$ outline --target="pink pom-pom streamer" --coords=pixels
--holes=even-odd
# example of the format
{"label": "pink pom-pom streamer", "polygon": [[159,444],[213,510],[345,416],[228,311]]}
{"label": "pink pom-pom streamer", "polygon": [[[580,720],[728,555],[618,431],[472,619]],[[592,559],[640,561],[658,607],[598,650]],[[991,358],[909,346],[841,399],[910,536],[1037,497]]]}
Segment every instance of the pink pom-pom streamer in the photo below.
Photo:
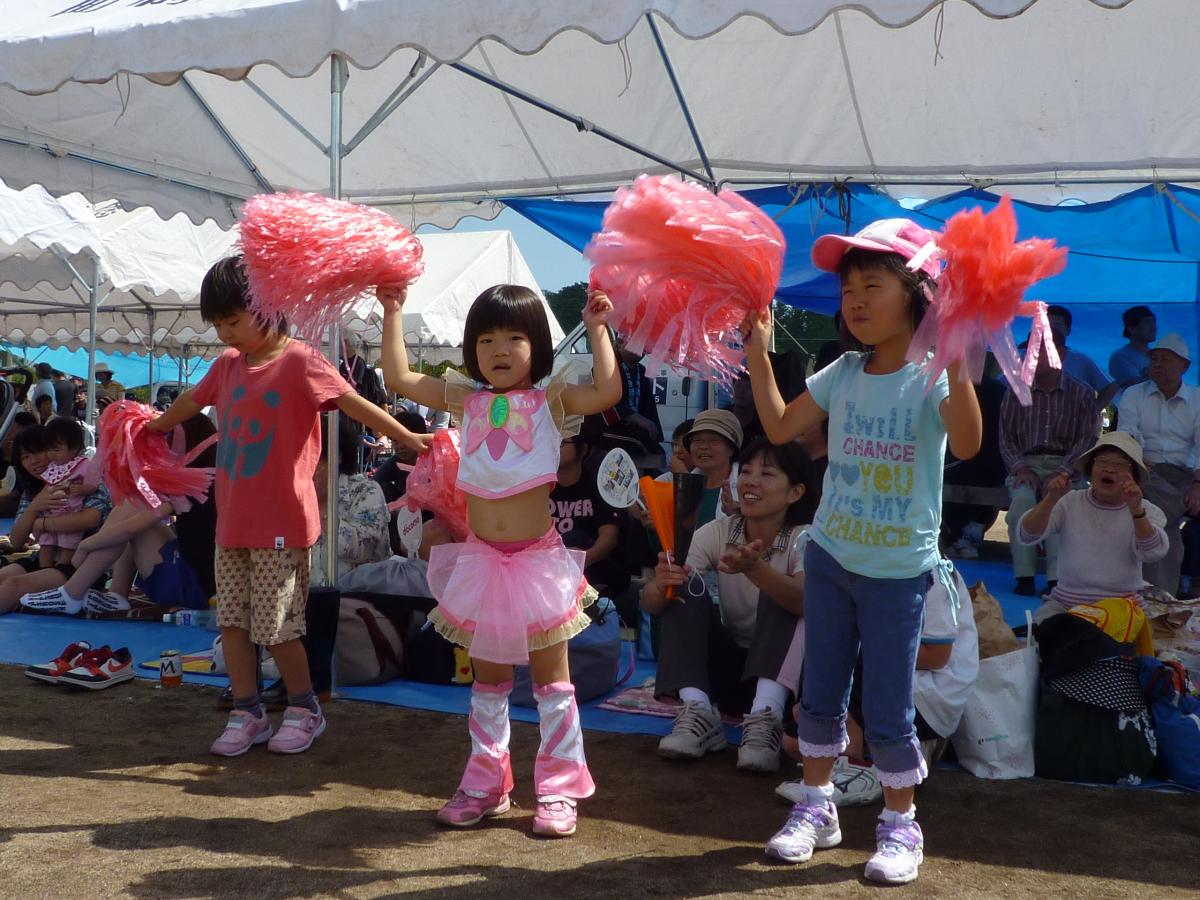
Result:
{"label": "pink pom-pom streamer", "polygon": [[458,429],[439,429],[434,432],[431,448],[421,455],[407,479],[405,498],[410,509],[421,509],[431,512],[444,523],[456,541],[464,541],[469,531],[466,495],[456,487],[460,456],[460,435]]}
{"label": "pink pom-pom streamer", "polygon": [[603,217],[602,231],[595,235],[583,253],[592,263],[591,285],[607,294],[614,305],[609,320],[633,352],[643,353],[681,373],[696,372],[728,384],[744,369],[739,330],[749,313],[769,310],[781,275],[785,249],[784,235],[768,215],[733,191],[723,190],[718,194],[674,176],[641,176],[630,187],[619,189]]}
{"label": "pink pom-pom streamer", "polygon": [[[911,342],[907,359],[922,366],[933,378],[956,362],[964,363],[964,376],[979,382],[989,344],[1019,401],[1028,406],[1033,373],[1043,348],[1052,367],[1061,365],[1050,331],[1044,302],[1023,300],[1025,292],[1033,283],[1061,272],[1066,266],[1067,249],[1045,239],[1016,240],[1017,225],[1011,199],[1005,195],[989,214],[976,207],[953,215],[938,240],[939,254],[946,266],[938,279],[931,306]],[[1033,317],[1027,352],[1022,361],[1010,325],[1019,314]]]}
{"label": "pink pom-pom streamer", "polygon": [[188,497],[202,503],[208,495],[214,476],[213,468],[191,467],[185,465],[201,447],[186,455],[179,455],[171,449],[167,435],[145,427],[160,414],[150,406],[131,401],[120,401],[110,405],[101,415],[98,422],[97,452],[89,466],[89,480],[102,480],[116,504],[128,501],[149,509],[157,509],[164,502],[170,502],[177,512],[186,511],[191,505]]}
{"label": "pink pom-pom streamer", "polygon": [[319,340],[330,325],[339,323],[357,297],[379,286],[407,287],[423,272],[422,247],[417,237],[382,211],[309,193],[258,194],[245,202],[240,223],[240,240],[255,314],[263,321],[275,326],[286,319],[303,339]]}

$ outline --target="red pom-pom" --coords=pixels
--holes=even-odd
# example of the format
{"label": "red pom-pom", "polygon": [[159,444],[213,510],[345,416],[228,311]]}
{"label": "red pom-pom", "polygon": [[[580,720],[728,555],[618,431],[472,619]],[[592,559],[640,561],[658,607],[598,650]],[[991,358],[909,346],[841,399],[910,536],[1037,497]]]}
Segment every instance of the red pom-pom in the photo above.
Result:
{"label": "red pom-pom", "polygon": [[167,435],[145,427],[160,414],[150,406],[131,401],[120,401],[110,405],[101,415],[98,422],[97,453],[90,465],[90,472],[104,481],[115,504],[130,501],[145,508],[156,509],[168,500],[178,513],[190,508],[190,498],[203,503],[211,486],[214,469],[186,466],[187,457],[171,450]]}
{"label": "red pom-pom", "polygon": [[407,479],[405,499],[410,509],[421,509],[431,512],[444,523],[457,542],[464,541],[469,530],[466,495],[456,487],[460,456],[460,435],[458,429],[438,429],[434,433],[430,449],[421,455]]}
{"label": "red pom-pom", "polygon": [[[990,345],[1018,398],[1027,403],[1035,364],[1043,346],[1052,365],[1060,365],[1050,336],[1044,303],[1024,301],[1024,293],[1033,283],[1061,272],[1066,265],[1067,249],[1045,239],[1016,240],[1017,225],[1011,199],[1006,195],[989,214],[976,207],[953,215],[938,240],[939,252],[945,262],[929,311],[911,342],[908,359],[923,365],[934,377],[954,362],[965,363],[965,373],[977,382],[981,377],[986,349]],[[1019,313],[1034,317],[1026,359],[1021,361],[1011,333],[1011,323]],[[932,349],[934,357],[926,359]]]}
{"label": "red pom-pom", "polygon": [[620,189],[605,212],[602,229],[583,252],[593,264],[591,286],[606,293],[614,305],[609,320],[631,350],[648,355],[680,372],[697,372],[728,383],[744,367],[738,330],[750,313],[769,310],[781,274],[785,250],[783,233],[763,211],[728,189],[717,194],[673,176],[640,176],[631,187]]}
{"label": "red pom-pom", "polygon": [[422,248],[418,239],[392,218],[381,211],[315,194],[291,193],[255,195],[244,203],[240,226],[240,238],[254,311],[261,320],[274,326],[286,319],[301,337],[318,341],[328,326],[339,322],[357,297],[377,286],[406,287],[423,272]]}

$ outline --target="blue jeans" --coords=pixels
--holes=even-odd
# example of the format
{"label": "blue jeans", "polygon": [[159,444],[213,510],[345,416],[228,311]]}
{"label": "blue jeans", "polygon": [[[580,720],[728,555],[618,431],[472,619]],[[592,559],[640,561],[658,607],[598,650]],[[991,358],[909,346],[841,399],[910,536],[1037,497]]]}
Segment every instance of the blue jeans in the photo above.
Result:
{"label": "blue jeans", "polygon": [[837,757],[847,747],[846,718],[856,661],[861,648],[863,663],[863,710],[865,738],[884,786],[905,787],[918,784],[926,772],[914,726],[913,681],[923,623],[926,594],[932,583],[931,572],[904,579],[869,578],[848,571],[814,541],[809,541],[805,554],[805,597],[804,601],[805,655],[798,737],[803,755],[814,757]]}

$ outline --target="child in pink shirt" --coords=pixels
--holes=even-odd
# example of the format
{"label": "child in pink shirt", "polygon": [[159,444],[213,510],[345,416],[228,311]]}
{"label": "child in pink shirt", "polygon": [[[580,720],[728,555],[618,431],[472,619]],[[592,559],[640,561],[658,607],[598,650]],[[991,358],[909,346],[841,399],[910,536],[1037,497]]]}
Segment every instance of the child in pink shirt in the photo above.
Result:
{"label": "child in pink shirt", "polygon": [[[167,412],[150,423],[151,428],[165,432],[210,405],[216,407],[219,427],[215,489],[217,509],[216,553],[217,615],[235,703],[224,733],[210,748],[215,755],[237,756],[266,741],[272,752],[303,753],[327,726],[314,692],[301,639],[305,632],[310,550],[322,531],[313,479],[321,448],[319,413],[335,408],[404,446],[425,450],[429,438],[415,435],[361,397],[314,348],[260,323],[252,313],[245,272],[239,256],[215,263],[201,284],[201,316],[216,327],[220,340],[229,347],[196,387],[180,396]],[[278,665],[289,696],[281,728],[274,733],[257,694],[254,644],[267,645]]]}

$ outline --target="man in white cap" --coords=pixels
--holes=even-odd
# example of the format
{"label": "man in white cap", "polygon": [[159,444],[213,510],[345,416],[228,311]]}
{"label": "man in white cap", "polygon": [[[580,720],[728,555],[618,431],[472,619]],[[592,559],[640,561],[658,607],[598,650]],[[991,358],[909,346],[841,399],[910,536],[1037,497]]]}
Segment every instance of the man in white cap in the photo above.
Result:
{"label": "man in white cap", "polygon": [[1183,376],[1191,363],[1189,348],[1180,334],[1165,335],[1150,351],[1149,380],[1126,389],[1119,408],[1119,421],[1122,429],[1133,435],[1143,447],[1145,461],[1151,472],[1143,488],[1146,499],[1163,510],[1166,516],[1170,549],[1162,561],[1144,566],[1143,573],[1147,581],[1174,594],[1179,592],[1183,549],[1180,527],[1185,514],[1200,515],[1200,388],[1183,384]]}

